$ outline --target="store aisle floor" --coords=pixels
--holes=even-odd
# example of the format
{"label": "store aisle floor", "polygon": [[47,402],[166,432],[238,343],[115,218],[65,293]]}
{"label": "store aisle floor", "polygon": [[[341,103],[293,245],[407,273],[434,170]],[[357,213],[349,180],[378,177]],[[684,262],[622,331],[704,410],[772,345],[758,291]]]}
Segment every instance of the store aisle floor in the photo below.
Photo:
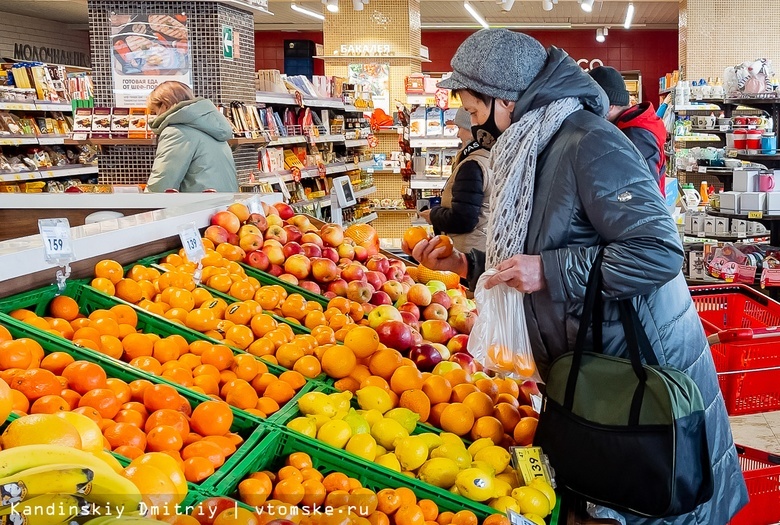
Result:
{"label": "store aisle floor", "polygon": [[735,442],[739,444],[773,453],[780,454],[780,411],[765,413],[730,417],[732,431]]}

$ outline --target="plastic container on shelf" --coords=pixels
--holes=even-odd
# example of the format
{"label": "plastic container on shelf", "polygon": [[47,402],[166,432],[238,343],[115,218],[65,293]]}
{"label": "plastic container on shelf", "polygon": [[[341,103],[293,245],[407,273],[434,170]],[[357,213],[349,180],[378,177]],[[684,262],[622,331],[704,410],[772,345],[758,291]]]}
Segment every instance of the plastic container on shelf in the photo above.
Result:
{"label": "plastic container on shelf", "polygon": [[[45,353],[62,352],[69,354],[77,360],[84,360],[96,363],[102,367],[109,378],[116,378],[129,382],[140,379],[147,380],[157,384],[168,383],[160,378],[128,366],[124,363],[105,356],[97,356],[74,345],[67,340],[44,332],[0,312],[0,324],[6,327],[15,339],[24,337],[36,340],[43,348]],[[224,464],[209,477],[197,484],[189,483],[192,490],[207,492],[218,486],[235,467],[245,455],[249,453],[267,432],[272,429],[272,425],[234,413],[234,419],[231,431],[243,436],[244,441],[237,451],[226,459]],[[212,399],[207,396],[173,385],[190,404],[194,408],[203,402]],[[128,463],[128,459],[117,456],[121,462]]]}
{"label": "plastic container on shelf", "polygon": [[711,349],[727,409],[730,415],[739,415],[763,412],[780,409],[780,333],[776,328],[780,323],[780,303],[746,286],[738,284],[690,287],[691,295],[707,335],[712,340]]}
{"label": "plastic container on shelf", "polygon": [[751,525],[775,523],[780,522],[780,470],[780,455],[772,454],[740,445],[736,445],[740,463],[746,483],[750,502],[731,520],[730,525]]}

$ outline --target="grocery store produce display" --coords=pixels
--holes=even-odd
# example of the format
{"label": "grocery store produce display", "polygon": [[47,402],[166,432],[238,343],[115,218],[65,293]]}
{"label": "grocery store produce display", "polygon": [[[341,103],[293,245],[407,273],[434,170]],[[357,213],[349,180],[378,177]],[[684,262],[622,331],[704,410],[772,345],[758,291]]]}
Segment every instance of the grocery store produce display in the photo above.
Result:
{"label": "grocery store produce display", "polygon": [[[61,293],[54,285],[0,300],[0,419],[5,419],[0,456],[0,479],[30,479],[22,499],[28,506],[55,499],[62,502],[119,501],[117,487],[126,487],[121,507],[136,521],[156,519],[173,524],[376,525],[509,525],[506,511],[524,514],[533,523],[558,520],[554,488],[538,479],[525,486],[510,463],[509,447],[532,444],[538,413],[531,407],[535,384],[488,376],[468,353],[467,344],[477,307],[451,277],[426,271],[425,284],[418,282],[420,269],[380,253],[373,229],[320,225],[283,207],[266,207],[266,218],[237,203],[215,215],[203,234],[205,256],[199,265],[187,260],[184,250],[157,255],[124,267],[109,259],[98,262],[90,279],[70,282]],[[56,451],[43,467],[20,460],[24,447]],[[103,523],[110,516],[60,515],[50,523]],[[265,270],[251,266],[267,251],[276,259]],[[330,515],[310,512],[313,505],[335,509]],[[86,454],[92,462],[76,460]]]}

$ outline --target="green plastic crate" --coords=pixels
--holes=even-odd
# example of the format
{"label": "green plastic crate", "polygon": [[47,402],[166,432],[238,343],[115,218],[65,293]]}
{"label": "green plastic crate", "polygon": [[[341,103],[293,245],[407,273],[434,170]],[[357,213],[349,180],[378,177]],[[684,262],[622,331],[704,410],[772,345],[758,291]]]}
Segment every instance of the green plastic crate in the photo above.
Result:
{"label": "green plastic crate", "polygon": [[[116,378],[129,382],[140,379],[145,379],[155,383],[163,383],[159,378],[130,367],[123,363],[112,358],[94,359],[101,356],[88,355],[79,348],[62,338],[48,334],[16,320],[4,314],[0,314],[0,324],[6,327],[14,338],[26,337],[36,340],[43,348],[45,353],[64,352],[72,356],[77,360],[85,360],[98,363],[105,371],[108,377]],[[241,435],[245,440],[235,453],[226,459],[225,463],[211,476],[198,485],[202,489],[209,489],[217,484],[232,470],[246,454],[250,453],[260,439],[272,426],[255,418],[247,417],[234,412],[234,420],[230,430]],[[212,399],[195,392],[171,383],[189,403],[193,409],[203,402]]]}
{"label": "green plastic crate", "polygon": [[280,279],[272,275],[252,267],[242,262],[238,263],[243,267],[247,275],[255,278],[263,285],[278,285],[283,287],[290,293],[296,293],[301,295],[308,301],[315,301],[327,308],[329,300],[323,296],[312,292],[306,289]]}
{"label": "green plastic crate", "polygon": [[[137,329],[147,333],[153,333],[163,337],[176,334],[182,336],[188,343],[205,339],[216,344],[223,344],[219,341],[208,338],[201,333],[171,322],[165,318],[149,312],[132,304],[114,297],[108,296],[90,286],[76,282],[67,284],[64,294],[72,298],[77,302],[82,313],[88,314],[97,309],[107,309],[118,304],[126,304],[135,308],[138,316]],[[0,312],[7,312],[20,308],[27,308],[42,316],[46,314],[47,305],[59,291],[54,285],[21,294],[0,301]],[[142,374],[148,379],[154,378],[155,382],[171,385],[181,392],[184,391],[204,399],[208,397],[164,378],[152,375],[137,369],[124,362],[104,355],[89,349],[76,347],[69,344],[88,360],[103,363],[107,361]],[[249,420],[260,422],[264,420],[239,408],[231,407],[233,412]],[[270,373],[278,376],[287,369],[263,361]],[[298,397],[315,387],[307,382],[294,398],[285,405],[295,404]],[[280,411],[268,417],[266,421],[280,418],[284,413]],[[242,354],[247,352],[231,347],[234,354]]]}

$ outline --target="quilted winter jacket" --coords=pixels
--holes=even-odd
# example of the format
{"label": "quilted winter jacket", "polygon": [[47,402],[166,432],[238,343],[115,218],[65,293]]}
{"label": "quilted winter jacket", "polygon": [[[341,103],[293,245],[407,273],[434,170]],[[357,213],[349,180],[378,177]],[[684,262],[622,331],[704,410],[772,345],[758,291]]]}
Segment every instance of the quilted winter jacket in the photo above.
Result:
{"label": "quilted winter jacket", "polygon": [[[628,358],[623,330],[615,303],[609,300],[631,298],[661,364],[676,367],[691,376],[700,388],[705,403],[707,432],[715,486],[714,497],[691,513],[662,521],[622,514],[627,524],[724,525],[747,502],[747,495],[709,347],[682,274],[683,251],[675,225],[662,200],[658,185],[642,156],[620,130],[604,119],[606,95],[562,50],[550,48],[547,66],[518,101],[514,117],[564,97],[578,97],[586,108],[571,115],[538,157],[533,209],[528,228],[527,254],[541,254],[547,288],[526,296],[526,319],[536,362],[544,378],[553,359],[573,349],[579,325],[588,274],[599,245],[605,246],[602,272],[605,297],[604,350],[607,354]],[[484,269],[484,254],[474,251],[470,255],[470,283],[474,283]]]}
{"label": "quilted winter jacket", "polygon": [[166,112],[160,115],[152,122],[151,127],[158,136],[158,144],[154,163],[147,187],[150,192],[163,192],[168,189],[173,189],[183,192],[201,192],[208,189],[212,189],[218,192],[238,192],[236,169],[231,149],[226,141],[233,136],[231,125],[210,100],[203,99],[180,102]]}

